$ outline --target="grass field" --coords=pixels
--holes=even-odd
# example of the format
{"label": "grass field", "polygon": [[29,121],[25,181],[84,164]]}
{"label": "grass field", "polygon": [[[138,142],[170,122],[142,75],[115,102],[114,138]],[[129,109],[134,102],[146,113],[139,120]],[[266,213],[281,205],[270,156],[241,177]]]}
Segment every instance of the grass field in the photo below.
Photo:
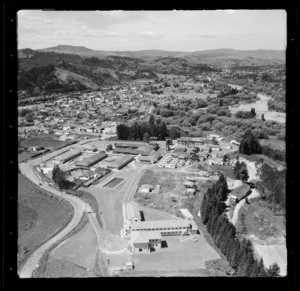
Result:
{"label": "grass field", "polygon": [[275,150],[285,151],[286,147],[286,142],[284,141],[273,138],[269,138],[271,139],[262,139],[259,141],[261,145],[265,146],[265,145],[270,147]]}
{"label": "grass field", "polygon": [[82,267],[86,269],[92,269],[95,263],[97,250],[98,245],[97,238],[95,231],[91,223],[87,223],[82,230],[72,237],[64,242],[53,251],[52,253],[54,257],[65,260],[74,264]]}
{"label": "grass field", "polygon": [[30,181],[22,174],[18,174],[18,264],[23,263],[30,253],[37,247],[49,239],[63,227],[67,223],[71,220],[73,213],[72,207],[59,197],[51,194],[49,195]]}
{"label": "grass field", "polygon": [[244,207],[246,208],[244,221],[246,229],[246,234],[252,237],[254,241],[267,243],[272,244],[277,244],[285,242],[284,236],[286,233],[285,220],[285,216],[277,216],[273,215],[272,211],[269,207],[265,202],[258,198],[250,204],[245,204]]}
{"label": "grass field", "polygon": [[101,274],[96,270],[89,270],[89,271],[84,268],[74,264],[65,260],[56,258],[51,255],[50,254],[47,264],[47,268],[45,273],[45,277],[48,278],[74,278],[97,277],[101,277]]}
{"label": "grass field", "polygon": [[55,136],[54,135],[50,135],[47,134],[39,136],[33,137],[32,137],[25,139],[20,139],[20,146],[28,148],[34,146],[39,146],[47,148],[51,148],[51,149],[55,150],[66,145],[70,144],[70,141],[65,141],[57,140]]}

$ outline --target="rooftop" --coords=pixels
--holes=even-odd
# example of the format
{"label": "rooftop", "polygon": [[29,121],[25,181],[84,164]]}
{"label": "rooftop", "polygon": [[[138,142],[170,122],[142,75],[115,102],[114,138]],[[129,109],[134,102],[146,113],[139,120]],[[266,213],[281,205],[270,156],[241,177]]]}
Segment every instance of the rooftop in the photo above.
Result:
{"label": "rooftop", "polygon": [[131,225],[131,229],[155,229],[162,228],[181,227],[190,227],[191,222],[188,220],[179,220],[175,219],[177,220],[163,220],[151,221],[147,221],[133,222]]}

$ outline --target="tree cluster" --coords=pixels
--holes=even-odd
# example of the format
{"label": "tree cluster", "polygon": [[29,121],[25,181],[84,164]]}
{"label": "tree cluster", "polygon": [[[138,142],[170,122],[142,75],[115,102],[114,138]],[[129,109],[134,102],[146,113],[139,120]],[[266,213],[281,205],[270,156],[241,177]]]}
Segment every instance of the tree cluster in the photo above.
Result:
{"label": "tree cluster", "polygon": [[203,223],[206,225],[208,231],[212,236],[216,245],[226,257],[232,268],[234,268],[237,276],[256,277],[264,277],[271,276],[275,277],[279,275],[279,268],[277,264],[266,270],[262,260],[258,261],[255,258],[251,241],[244,238],[241,242],[238,238],[237,239],[235,226],[230,222],[224,214],[224,210],[226,209],[225,200],[227,199],[228,191],[227,183],[225,178],[222,174],[216,183],[205,193],[201,207],[201,215]]}
{"label": "tree cluster", "polygon": [[258,173],[260,177],[260,181],[257,184],[257,188],[259,189],[263,199],[266,199],[267,202],[272,203],[274,213],[278,207],[283,210],[285,210],[286,204],[286,170],[279,171],[275,168],[272,167],[265,163],[264,162],[260,168],[259,167]]}
{"label": "tree cluster", "polygon": [[239,148],[239,152],[243,154],[251,155],[252,154],[261,154],[262,150],[261,146],[259,142],[250,129],[247,129],[245,132],[240,144]]}
{"label": "tree cluster", "polygon": [[240,111],[236,112],[235,117],[239,118],[244,119],[254,118],[256,115],[255,109],[253,108],[252,107],[250,111]]}
{"label": "tree cluster", "polygon": [[65,173],[61,170],[60,169],[58,165],[55,165],[52,172],[52,178],[55,183],[59,188],[60,189],[72,189],[74,185],[75,184],[65,179]]}
{"label": "tree cluster", "polygon": [[238,179],[244,182],[246,182],[247,181],[249,177],[247,167],[245,163],[243,162],[239,163],[241,162],[237,161],[234,168],[234,174],[237,180]]}
{"label": "tree cluster", "polygon": [[[136,140],[140,141],[144,139],[146,135],[146,139],[150,138],[151,137],[156,137],[160,140],[165,140],[165,138],[169,136],[166,124],[163,122],[159,122],[159,124],[155,121],[153,115],[151,119],[151,116],[149,122],[137,123],[137,122],[130,126],[131,125],[121,124],[117,125],[117,129],[116,130],[118,139],[123,140]],[[147,137],[148,134],[148,138]]]}

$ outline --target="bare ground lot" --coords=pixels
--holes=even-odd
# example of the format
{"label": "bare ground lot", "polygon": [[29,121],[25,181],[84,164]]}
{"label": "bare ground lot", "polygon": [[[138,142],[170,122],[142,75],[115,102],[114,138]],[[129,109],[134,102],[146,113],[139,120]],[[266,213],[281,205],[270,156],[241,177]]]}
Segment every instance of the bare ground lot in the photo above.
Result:
{"label": "bare ground lot", "polygon": [[56,258],[62,259],[70,262],[74,264],[82,267],[86,269],[92,269],[95,263],[98,244],[96,234],[94,228],[89,221],[81,231],[72,237],[65,241],[52,252],[52,255]]}
{"label": "bare ground lot", "polygon": [[138,271],[150,271],[157,270],[161,271],[176,270],[191,270],[206,269],[205,262],[210,260],[219,259],[220,257],[216,251],[211,247],[207,243],[203,236],[199,234],[198,238],[198,242],[193,243],[190,239],[181,243],[178,242],[178,237],[163,237],[166,239],[168,247],[166,248],[158,249],[150,254],[134,254],[135,270]]}
{"label": "bare ground lot", "polygon": [[[189,198],[189,195],[185,194],[186,190],[185,186],[183,184],[187,177],[194,176],[195,174],[180,172],[164,170],[153,169],[151,170],[147,170],[141,178],[139,185],[148,184],[154,186],[159,185],[161,186],[160,193],[156,194],[150,193],[152,192],[146,194],[138,193],[135,194],[135,199],[140,205],[144,206],[148,206],[157,209],[163,210],[173,214],[177,216],[181,217],[182,215],[179,209],[184,208]],[[198,189],[202,190],[209,181],[198,181]]]}
{"label": "bare ground lot", "polygon": [[21,174],[18,175],[18,264],[25,260],[32,251],[37,247],[49,239],[71,220],[73,213],[72,207],[63,200],[56,196],[49,194],[47,194],[24,176]]}

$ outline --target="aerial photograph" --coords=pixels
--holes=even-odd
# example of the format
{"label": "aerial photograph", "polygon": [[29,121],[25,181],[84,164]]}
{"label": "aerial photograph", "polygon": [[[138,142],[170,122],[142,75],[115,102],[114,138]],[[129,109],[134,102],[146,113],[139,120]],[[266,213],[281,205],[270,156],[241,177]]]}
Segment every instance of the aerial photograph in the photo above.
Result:
{"label": "aerial photograph", "polygon": [[17,11],[18,117],[18,196],[17,272],[19,278],[61,278],[146,277],[287,277],[286,206],[286,72],[287,14],[285,10],[127,10],[24,10]]}

